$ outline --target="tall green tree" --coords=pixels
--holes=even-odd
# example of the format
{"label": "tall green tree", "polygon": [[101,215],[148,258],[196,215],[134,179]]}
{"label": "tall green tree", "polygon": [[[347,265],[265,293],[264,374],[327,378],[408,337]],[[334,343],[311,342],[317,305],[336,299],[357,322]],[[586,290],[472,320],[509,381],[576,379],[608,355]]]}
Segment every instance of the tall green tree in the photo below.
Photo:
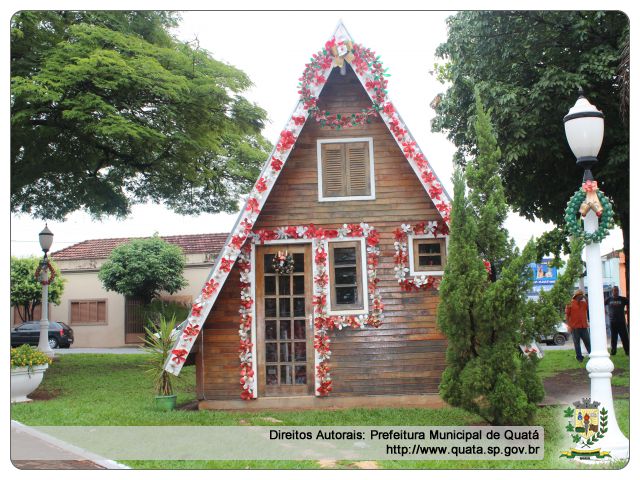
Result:
{"label": "tall green tree", "polygon": [[182,249],[165,241],[157,236],[149,238],[133,240],[114,248],[109,257],[101,267],[98,276],[106,290],[114,291],[122,295],[141,298],[146,306],[162,292],[173,294],[188,285],[183,275],[185,260]]}
{"label": "tall green tree", "polygon": [[[474,88],[478,89],[486,103],[493,106],[492,116],[499,145],[503,151],[498,171],[504,183],[507,202],[520,214],[531,220],[537,218],[563,226],[563,210],[569,198],[580,186],[582,174],[566,141],[562,119],[577,98],[578,87],[584,88],[587,98],[605,113],[605,136],[598,163],[593,171],[604,192],[613,199],[618,222],[623,232],[625,253],[629,260],[629,158],[628,97],[629,19],[620,11],[465,11],[448,18],[448,39],[435,52],[443,60],[437,67],[439,78],[448,85],[447,91],[438,98],[432,130],[445,133],[457,147],[457,164],[464,166],[466,157],[477,154],[474,127]],[[553,234],[546,237],[548,248],[562,240],[562,235]]]}
{"label": "tall green tree", "polygon": [[[562,306],[569,300],[572,285],[580,267],[580,245],[575,243],[565,272],[550,292],[542,295],[539,302],[528,301],[526,293],[532,288],[533,274],[529,264],[535,260],[536,244],[532,239],[520,253],[503,226],[508,212],[503,185],[498,174],[502,154],[478,95],[475,114],[476,154],[469,159],[465,173],[459,166],[454,173],[454,198],[452,207],[449,252],[443,280],[440,287],[440,303],[438,309],[438,325],[448,338],[447,363],[440,386],[441,395],[449,403],[479,414],[489,422],[496,425],[525,424],[531,422],[537,403],[545,394],[537,371],[537,356],[523,355],[519,346],[529,344],[536,334],[549,332],[561,319]],[[490,263],[490,271],[485,266],[485,261]]]}
{"label": "tall green tree", "polygon": [[63,219],[68,213],[81,209],[96,217],[106,215],[127,216],[132,204],[150,201],[162,203],[179,213],[231,212],[237,209],[237,197],[250,188],[270,147],[261,134],[267,113],[242,95],[252,84],[246,74],[232,66],[216,60],[194,42],[185,44],[172,37],[169,30],[177,25],[179,17],[171,12],[134,11],[20,11],[11,19],[11,205],[13,211],[50,219]]}
{"label": "tall green tree", "polygon": [[[10,298],[11,306],[17,309],[20,319],[24,322],[34,320],[34,311],[37,306],[41,305],[42,297],[42,285],[35,277],[36,270],[43,259],[36,257],[17,258],[12,256],[10,264]],[[54,262],[50,260],[53,267],[56,272],[56,276],[52,283],[48,286],[48,301],[59,306],[64,289],[64,279],[60,276],[60,272]]]}

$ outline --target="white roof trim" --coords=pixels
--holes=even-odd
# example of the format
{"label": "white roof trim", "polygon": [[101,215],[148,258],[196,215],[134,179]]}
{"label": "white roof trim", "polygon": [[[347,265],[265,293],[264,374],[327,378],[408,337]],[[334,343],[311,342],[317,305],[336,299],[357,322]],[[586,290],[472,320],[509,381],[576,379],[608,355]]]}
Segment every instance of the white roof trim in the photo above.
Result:
{"label": "white roof trim", "polygon": [[[197,297],[188,319],[188,325],[198,329],[202,328],[240,252],[242,245],[251,234],[251,230],[272,190],[309,116],[309,110],[305,109],[303,100],[299,98],[283,131],[295,136],[295,141],[285,149],[279,149],[281,136],[266,162],[252,191],[248,196],[231,232],[212,269],[204,285],[214,280],[218,285],[217,289],[205,299],[202,294]],[[427,184],[421,177],[419,168],[413,159],[407,158],[416,175],[441,215],[445,215],[441,210],[449,211],[451,201],[449,196],[425,157],[429,171],[434,175],[437,181]],[[197,336],[188,336],[183,333],[172,347],[173,353],[166,359],[165,370],[176,375],[181,371],[183,361],[191,350]],[[311,84],[310,87],[315,98],[319,97],[335,65],[333,64],[321,72],[326,81],[319,85]],[[332,38],[355,43],[343,23],[339,21]],[[414,142],[416,152],[422,153],[414,138],[396,111],[400,127],[406,131],[404,142]],[[379,110],[381,117],[402,152],[403,146],[393,133],[390,126],[391,117]],[[437,202],[430,193],[430,188],[437,183],[445,198]],[[367,80],[353,70],[372,103],[373,98],[365,85]],[[283,163],[277,171],[271,167],[274,158]],[[304,117],[304,122],[295,122],[294,118]],[[234,238],[240,238],[234,245]],[[387,94],[387,103],[391,103]]]}

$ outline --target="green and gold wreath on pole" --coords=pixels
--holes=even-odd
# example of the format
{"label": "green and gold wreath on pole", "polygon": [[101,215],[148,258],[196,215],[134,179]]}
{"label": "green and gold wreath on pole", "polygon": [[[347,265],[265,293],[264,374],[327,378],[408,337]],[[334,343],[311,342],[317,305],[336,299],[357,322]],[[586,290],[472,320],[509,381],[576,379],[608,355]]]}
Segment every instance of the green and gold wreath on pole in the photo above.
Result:
{"label": "green and gold wreath on pole", "polygon": [[[577,192],[572,197],[568,203],[565,212],[565,219],[569,231],[572,236],[582,239],[586,244],[597,243],[601,242],[608,234],[609,230],[614,227],[613,214],[613,210],[610,200],[597,188],[597,182],[592,180],[587,180]],[[578,214],[583,217],[587,214],[589,210],[593,210],[599,218],[599,224],[597,230],[593,232],[586,232],[580,223]]]}

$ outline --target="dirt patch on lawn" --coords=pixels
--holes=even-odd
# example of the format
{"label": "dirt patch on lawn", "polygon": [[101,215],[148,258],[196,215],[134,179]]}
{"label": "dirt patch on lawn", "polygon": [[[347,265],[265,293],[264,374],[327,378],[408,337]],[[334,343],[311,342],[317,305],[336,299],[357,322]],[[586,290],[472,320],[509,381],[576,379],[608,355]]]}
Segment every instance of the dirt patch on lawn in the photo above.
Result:
{"label": "dirt patch on lawn", "polygon": [[[539,405],[568,405],[581,398],[590,396],[590,379],[587,371],[575,369],[559,373],[551,377],[546,378],[543,382],[545,391],[545,397]],[[614,398],[629,398],[629,387],[625,386],[613,386],[613,394]]]}
{"label": "dirt patch on lawn", "polygon": [[54,389],[52,390],[37,390],[28,395],[28,399],[29,398],[35,401],[44,401],[53,399],[57,397],[62,393],[62,389]]}

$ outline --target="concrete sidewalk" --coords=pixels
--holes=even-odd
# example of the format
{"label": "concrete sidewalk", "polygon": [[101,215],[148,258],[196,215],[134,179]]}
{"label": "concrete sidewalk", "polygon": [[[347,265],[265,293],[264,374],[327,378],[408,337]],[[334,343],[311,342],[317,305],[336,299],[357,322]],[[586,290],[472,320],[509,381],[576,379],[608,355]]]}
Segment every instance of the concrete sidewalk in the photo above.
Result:
{"label": "concrete sidewalk", "polygon": [[54,350],[55,355],[80,354],[141,354],[145,353],[140,347],[136,346],[129,347],[111,348],[76,348],[72,347],[67,349],[59,348]]}
{"label": "concrete sidewalk", "polygon": [[34,469],[53,469],[57,470],[76,469],[129,469],[129,467],[87,451],[15,421],[11,420],[11,461],[16,468],[29,470]]}

